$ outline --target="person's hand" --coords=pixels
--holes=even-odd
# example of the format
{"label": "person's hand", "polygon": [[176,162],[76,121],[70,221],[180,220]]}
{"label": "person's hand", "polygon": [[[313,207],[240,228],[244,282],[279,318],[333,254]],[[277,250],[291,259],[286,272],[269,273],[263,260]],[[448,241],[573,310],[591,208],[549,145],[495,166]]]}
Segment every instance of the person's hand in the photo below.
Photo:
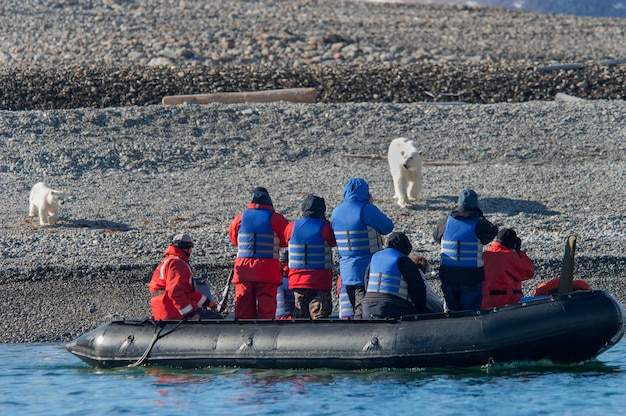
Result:
{"label": "person's hand", "polygon": [[218,305],[216,301],[212,300],[213,301],[209,301],[208,305],[205,307],[210,310],[215,310]]}

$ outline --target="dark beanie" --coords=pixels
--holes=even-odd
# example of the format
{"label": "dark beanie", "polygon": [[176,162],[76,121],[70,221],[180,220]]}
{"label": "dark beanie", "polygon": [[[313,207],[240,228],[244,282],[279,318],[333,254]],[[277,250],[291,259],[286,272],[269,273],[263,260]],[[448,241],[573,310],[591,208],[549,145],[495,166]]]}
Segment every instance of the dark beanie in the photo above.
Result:
{"label": "dark beanie", "polygon": [[387,241],[387,247],[395,249],[408,256],[412,250],[412,246],[408,238],[405,233],[401,232],[393,232],[388,236]]}
{"label": "dark beanie", "polygon": [[190,235],[188,234],[178,234],[173,237],[172,241],[172,245],[181,249],[185,250],[193,247],[193,241]]}
{"label": "dark beanie", "polygon": [[478,208],[478,197],[475,191],[469,189],[464,189],[460,193],[457,204],[459,207],[470,208]]}
{"label": "dark beanie", "polygon": [[512,250],[517,246],[518,238],[515,230],[508,228],[502,228],[498,233],[496,237],[495,241],[500,243]]}
{"label": "dark beanie", "polygon": [[272,201],[270,197],[269,193],[266,188],[262,187],[257,187],[252,190],[252,203],[262,204],[267,205],[273,205]]}
{"label": "dark beanie", "polygon": [[325,218],[326,206],[324,198],[312,194],[308,194],[304,199],[302,205],[302,218],[314,218],[323,219]]}

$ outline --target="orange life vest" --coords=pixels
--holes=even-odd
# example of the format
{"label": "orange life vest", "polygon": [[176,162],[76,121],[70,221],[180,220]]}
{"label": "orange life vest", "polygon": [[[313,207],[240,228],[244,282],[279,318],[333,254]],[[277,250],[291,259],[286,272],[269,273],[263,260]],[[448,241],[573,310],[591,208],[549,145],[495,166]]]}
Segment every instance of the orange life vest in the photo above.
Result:
{"label": "orange life vest", "polygon": [[[543,282],[538,285],[533,294],[533,296],[546,295],[550,295],[553,291],[557,291],[559,286],[560,281],[560,277],[556,277],[546,282]],[[573,291],[584,290],[591,290],[590,286],[583,280],[575,279],[573,282]]]}

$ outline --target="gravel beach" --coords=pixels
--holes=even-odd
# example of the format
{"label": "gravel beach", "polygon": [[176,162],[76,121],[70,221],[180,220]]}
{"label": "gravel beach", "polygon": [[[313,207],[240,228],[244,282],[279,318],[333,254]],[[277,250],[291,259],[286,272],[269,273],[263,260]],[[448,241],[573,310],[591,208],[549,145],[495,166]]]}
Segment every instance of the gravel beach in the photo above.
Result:
{"label": "gravel beach", "polygon": [[[254,186],[268,187],[277,210],[295,220],[304,194],[313,193],[325,197],[329,212],[341,201],[345,180],[358,175],[369,182],[376,204],[410,237],[415,250],[432,261],[431,284],[437,289],[438,247],[430,236],[437,220],[452,208],[462,187],[472,187],[479,195],[481,207],[490,221],[516,229],[536,267],[536,276],[523,287],[528,294],[538,283],[559,275],[567,235],[578,235],[575,276],[626,301],[626,145],[626,63],[626,33],[624,19],[588,18],[463,7],[371,4],[335,1],[101,1],[8,1],[0,5],[0,184],[4,200],[0,207],[0,315],[0,342],[65,342],[111,318],[150,316],[147,283],[173,234],[187,231],[197,240],[191,264],[196,276],[207,276],[216,294],[223,288],[236,252],[226,235],[230,221],[249,201]],[[402,136],[414,139],[425,158],[423,190],[414,206],[403,210],[394,203],[392,182],[385,157],[390,140]],[[164,106],[159,102],[164,95],[255,90],[303,86],[318,89],[318,103],[261,103]],[[65,192],[70,198],[60,209],[60,224],[43,228],[27,214],[30,186],[40,181]],[[578,62],[581,68],[541,71],[541,66]],[[558,92],[581,98],[575,101],[555,101]]]}

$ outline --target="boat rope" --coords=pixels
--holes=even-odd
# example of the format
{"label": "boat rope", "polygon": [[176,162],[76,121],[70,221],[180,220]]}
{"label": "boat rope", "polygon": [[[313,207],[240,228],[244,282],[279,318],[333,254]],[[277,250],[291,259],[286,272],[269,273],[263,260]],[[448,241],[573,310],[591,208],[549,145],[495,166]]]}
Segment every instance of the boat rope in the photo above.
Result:
{"label": "boat rope", "polygon": [[[139,359],[134,363],[128,365],[128,367],[136,367],[144,363],[157,341],[160,337],[161,333],[165,327],[165,325],[159,322],[153,322],[155,331],[152,339],[150,343],[147,348]],[[165,336],[173,332],[183,323],[187,321],[186,319],[181,321],[169,331],[162,336]]]}
{"label": "boat rope", "polygon": [[155,329],[153,337],[149,345],[140,358],[134,363],[128,365],[128,367],[136,367],[142,364],[146,359],[156,342],[161,332],[164,327],[155,323],[154,327]]}

